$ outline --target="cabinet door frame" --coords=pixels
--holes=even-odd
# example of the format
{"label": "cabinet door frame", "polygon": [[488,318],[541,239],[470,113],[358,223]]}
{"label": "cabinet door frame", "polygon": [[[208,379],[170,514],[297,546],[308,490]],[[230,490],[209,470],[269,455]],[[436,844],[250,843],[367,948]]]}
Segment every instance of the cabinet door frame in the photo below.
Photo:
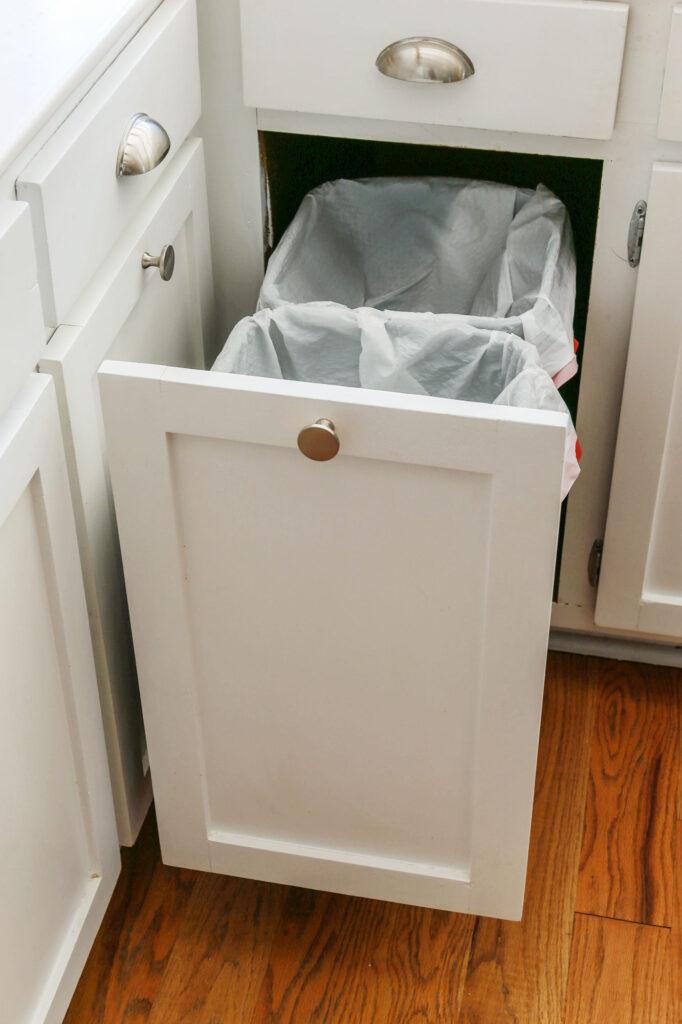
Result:
{"label": "cabinet door frame", "polygon": [[184,233],[192,330],[191,347],[196,365],[202,365],[214,340],[212,279],[203,147],[201,140],[191,140],[182,147],[90,288],[80,300],[69,325],[60,327],[48,346],[39,368],[54,377],[67,453],[67,459],[104,721],[120,839],[124,846],[133,845],[152,799],[151,776],[144,768],[143,731],[127,617],[126,601],[100,420],[96,371],[148,287],[157,287],[157,302],[163,302],[168,290],[181,286],[179,259],[170,282],[160,282],[156,269],[141,269],[142,252],[158,253],[162,246]]}
{"label": "cabinet door frame", "polygon": [[665,593],[656,585],[654,569],[661,518],[671,497],[665,490],[666,463],[672,442],[671,421],[682,400],[680,359],[682,352],[682,293],[679,276],[682,248],[682,164],[658,162],[653,167],[643,251],[639,270],[610,497],[595,615],[596,625],[682,638],[682,585],[679,594]]}
{"label": "cabinet door frame", "polygon": [[[87,614],[81,580],[79,558],[53,382],[48,376],[32,374],[21,392],[0,421],[0,523],[4,522],[28,489],[35,514],[62,684],[62,693],[90,867],[76,917],[66,922],[46,983],[36,995],[30,1024],[57,1024],[62,1020],[111,896],[120,870],[120,859]],[[54,884],[60,884],[57,869]]]}

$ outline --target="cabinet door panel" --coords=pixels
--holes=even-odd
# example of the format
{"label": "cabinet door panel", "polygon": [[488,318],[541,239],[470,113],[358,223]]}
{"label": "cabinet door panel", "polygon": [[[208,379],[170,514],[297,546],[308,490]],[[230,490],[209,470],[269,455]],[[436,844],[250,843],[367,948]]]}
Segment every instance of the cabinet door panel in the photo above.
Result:
{"label": "cabinet door panel", "polygon": [[679,269],[682,264],[682,165],[661,163],[654,166],[642,259],[640,266],[609,507],[603,560],[595,618],[600,625],[682,638],[682,545],[679,537],[682,520],[682,367],[682,296]]}
{"label": "cabinet door panel", "polygon": [[61,1020],[112,892],[120,863],[88,625],[53,383],[50,378],[33,376],[0,422],[0,648],[2,652],[0,738],[0,805],[4,811],[0,842],[0,986],[3,1018],[15,1024],[44,1024]]}
{"label": "cabinet door panel", "polygon": [[[205,348],[211,352],[212,287],[202,142],[193,140],[181,149],[98,277],[73,312],[72,325],[58,328],[40,368],[54,375],[67,445],[69,470],[100,691],[121,843],[129,846],[136,837],[151,800],[151,788],[114,513],[110,497],[104,437],[96,375],[103,358],[111,357],[203,367]],[[163,281],[155,268],[141,269],[142,252],[157,254],[169,242],[175,247],[175,268],[170,281]]]}
{"label": "cabinet door panel", "polygon": [[[557,533],[566,418],[556,414],[373,391],[107,361],[100,371],[104,414],[164,858],[168,863],[365,896],[504,917],[521,915]],[[341,452],[329,463],[310,462],[296,448],[299,429],[321,417],[332,418],[339,431]]]}

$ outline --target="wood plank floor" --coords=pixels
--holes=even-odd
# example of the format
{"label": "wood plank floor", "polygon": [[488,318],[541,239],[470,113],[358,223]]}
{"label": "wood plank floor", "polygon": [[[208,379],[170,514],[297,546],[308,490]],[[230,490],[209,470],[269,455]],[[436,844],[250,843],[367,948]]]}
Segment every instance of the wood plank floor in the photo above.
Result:
{"label": "wood plank floor", "polygon": [[169,868],[160,863],[154,818],[151,814],[135,849],[125,851],[121,878],[66,1018],[66,1024],[512,1024],[682,1024],[682,774],[681,759],[682,671],[564,655],[551,655],[548,665],[524,917],[519,923],[481,919]]}

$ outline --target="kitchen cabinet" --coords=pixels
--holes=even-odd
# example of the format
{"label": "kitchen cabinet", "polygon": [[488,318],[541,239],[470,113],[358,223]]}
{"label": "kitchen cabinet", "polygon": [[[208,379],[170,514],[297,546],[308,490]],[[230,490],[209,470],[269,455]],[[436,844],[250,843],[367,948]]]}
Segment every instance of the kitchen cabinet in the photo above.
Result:
{"label": "kitchen cabinet", "polygon": [[55,1024],[62,1018],[115,885],[120,861],[88,623],[54,389],[51,378],[33,374],[0,419],[0,629],[2,714],[0,718],[0,804],[4,814],[0,842],[1,888],[0,941],[0,985],[3,1019],[14,1024]]}
{"label": "kitchen cabinet", "polygon": [[[23,817],[24,850],[2,850],[16,893],[9,902],[16,919],[30,896],[48,907],[46,929],[21,934],[38,951],[31,992],[11,977],[14,1020],[58,1020],[117,873],[91,653],[86,655],[84,588],[121,842],[132,843],[151,797],[150,760],[167,862],[504,916],[520,914],[548,616],[559,630],[678,643],[682,637],[682,577],[677,530],[682,504],[675,468],[680,458],[679,311],[675,286],[682,150],[677,123],[679,5],[589,0],[464,0],[342,6],[321,16],[317,5],[226,0],[197,0],[151,0],[127,6],[126,44],[79,61],[96,79],[74,83],[75,101],[63,117],[64,76],[47,123],[11,146],[13,200],[0,210],[0,299],[0,411],[7,452],[32,450],[3,507],[0,554],[12,583],[0,604],[17,681],[6,697],[18,724],[6,754],[27,778],[27,817],[47,823],[43,847]],[[409,396],[333,393],[322,387],[226,378],[204,371],[237,318],[253,309],[268,252],[292,215],[286,211],[307,174],[338,175],[346,153],[351,174],[373,173],[361,142],[384,147],[384,164],[424,174],[435,151],[449,174],[462,165],[524,187],[542,160],[566,186],[579,245],[582,378],[571,394],[584,451],[582,475],[567,502],[552,600],[561,424],[541,414],[423,404]],[[476,74],[449,86],[381,77],[373,62],[383,45],[421,33],[443,36],[469,53]],[[130,119],[144,111],[169,133],[168,155],[146,174],[119,179],[115,163]],[[326,415],[337,423],[342,454],[328,467],[309,466],[293,447],[300,427]],[[627,245],[631,212],[649,199],[641,266]],[[62,854],[68,882],[55,897],[44,851]],[[53,773],[57,800],[47,802],[37,774],[74,762],[74,771]],[[171,280],[141,260],[176,250]],[[143,731],[128,617],[129,600],[149,746]],[[440,496],[455,502],[472,543],[448,520]],[[587,573],[590,551],[605,538],[600,581]],[[123,545],[127,600],[108,467],[110,455]],[[63,578],[78,596],[62,612]],[[287,149],[298,154],[288,165],[272,158]],[[103,361],[104,412],[96,381]],[[427,517],[428,536],[411,528]]]}
{"label": "kitchen cabinet", "polygon": [[610,500],[596,612],[596,624],[682,638],[682,478],[680,472],[682,461],[682,303],[677,274],[682,256],[682,164],[658,163],[654,166],[649,199],[647,225],[638,282]]}
{"label": "kitchen cabinet", "polygon": [[[108,748],[120,838],[125,845],[133,844],[151,801],[151,787],[125,593],[108,475],[97,379],[98,367],[105,358],[134,359],[144,363],[171,362],[190,367],[203,367],[212,343],[212,284],[202,143],[197,139],[185,144],[154,189],[70,317],[71,324],[57,329],[39,366],[54,377],[68,456],[68,465]],[[174,264],[171,279],[163,280],[157,267],[142,268],[142,255],[147,251],[157,255],[168,245],[173,246]]]}

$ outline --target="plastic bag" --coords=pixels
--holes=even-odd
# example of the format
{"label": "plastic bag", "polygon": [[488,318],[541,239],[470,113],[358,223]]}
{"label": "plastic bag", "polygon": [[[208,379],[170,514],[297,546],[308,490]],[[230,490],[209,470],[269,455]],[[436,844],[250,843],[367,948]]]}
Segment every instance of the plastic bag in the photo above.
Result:
{"label": "plastic bag", "polygon": [[[575,263],[569,222],[563,204],[541,185],[535,192],[491,183],[442,178],[374,179],[330,182],[308,194],[269,262],[256,313],[238,323],[212,369],[219,371],[402,392],[569,413],[551,378],[575,372],[572,325],[575,290]],[[579,473],[575,433],[568,417],[562,498]]]}
{"label": "plastic bag", "polygon": [[551,377],[569,378],[576,369],[572,328],[575,300],[575,257],[569,219],[563,203],[541,184],[535,191],[494,183],[452,178],[379,178],[354,181],[341,180],[325,184],[309,192],[269,261],[257,308],[275,308],[285,302],[333,301],[353,309],[364,307],[388,310],[458,315],[479,327],[517,334],[538,347],[541,364]]}

